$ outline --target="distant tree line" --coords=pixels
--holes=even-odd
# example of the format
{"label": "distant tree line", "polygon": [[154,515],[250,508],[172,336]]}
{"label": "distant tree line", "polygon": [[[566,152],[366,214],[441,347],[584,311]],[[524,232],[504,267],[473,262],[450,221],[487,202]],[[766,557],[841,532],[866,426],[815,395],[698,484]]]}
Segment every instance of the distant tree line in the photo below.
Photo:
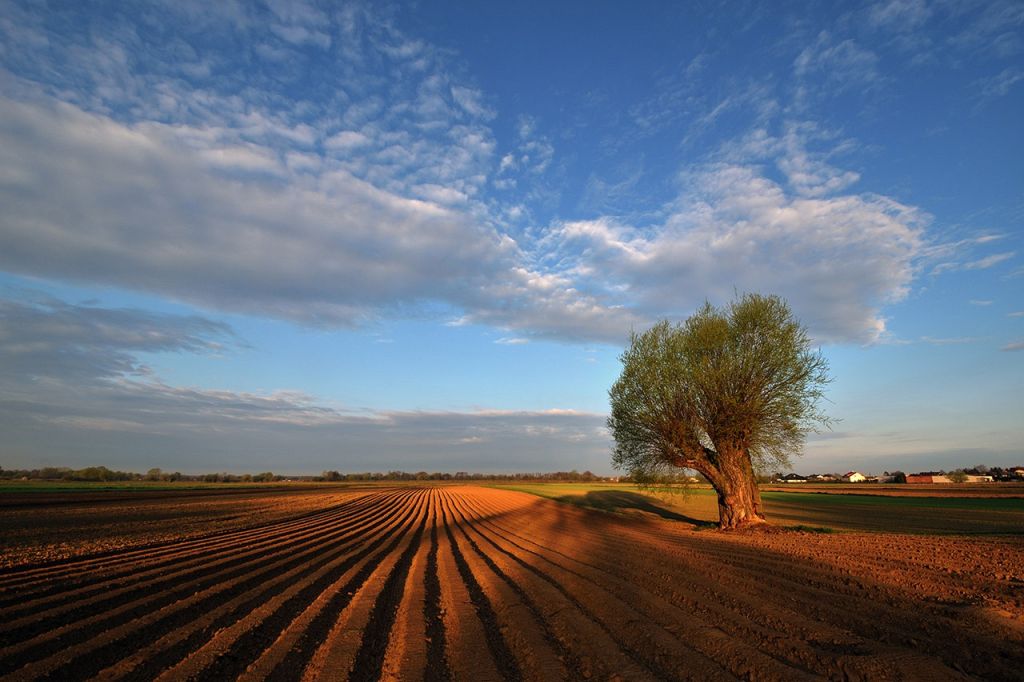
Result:
{"label": "distant tree line", "polygon": [[[646,485],[667,485],[707,481],[696,471],[682,470],[665,474],[656,478],[636,481],[629,476],[603,477],[588,471],[527,472],[513,473],[428,472],[422,471],[412,473],[401,471],[343,473],[336,470],[327,470],[318,475],[283,475],[270,472],[239,474],[224,472],[197,474],[186,474],[153,468],[144,473],[111,470],[103,466],[93,466],[80,469],[64,467],[47,467],[32,469],[0,469],[0,480],[32,480],[98,482],[138,481],[163,482],[258,483],[283,481],[312,482],[448,481],[560,482],[591,482],[604,481],[637,482]],[[921,472],[927,475],[946,475],[956,482],[958,477],[970,475],[990,475],[997,481],[1022,480],[1013,471],[1022,467],[977,466],[949,471]],[[885,474],[896,477],[893,482],[906,483],[906,475],[896,470]],[[782,474],[770,475],[758,476],[758,482],[767,483]]]}
{"label": "distant tree line", "polygon": [[73,469],[65,467],[45,467],[37,469],[13,470],[0,468],[0,479],[10,480],[15,479],[44,480],[54,481],[58,480],[73,481],[95,481],[99,482],[140,480],[144,477],[138,473],[111,470],[103,466],[93,466],[80,469]]}
{"label": "distant tree line", "polygon": [[589,471],[579,472],[577,470],[541,473],[473,473],[461,471],[456,473],[419,471],[414,473],[401,471],[350,473],[348,474],[333,470],[325,471],[319,476],[312,478],[318,481],[339,482],[382,481],[529,481],[589,482],[594,481],[609,480],[609,477],[598,476]]}
{"label": "distant tree line", "polygon": [[[167,482],[185,481],[190,482],[265,482],[285,480],[286,477],[267,472],[256,474],[232,474],[224,472],[203,474],[183,474],[179,472],[166,472],[159,468],[150,469],[145,473],[112,470],[104,466],[93,466],[80,469],[74,469],[67,467],[46,467],[34,469],[4,469],[0,466],[0,480],[33,480],[56,481],[105,482],[138,481]],[[295,477],[311,481],[315,477]]]}
{"label": "distant tree line", "polygon": [[94,466],[81,469],[65,467],[46,467],[34,469],[5,469],[0,466],[0,480],[21,480],[104,482],[132,481],[169,482],[253,483],[282,481],[370,482],[375,481],[523,481],[591,482],[611,479],[595,475],[589,471],[580,472],[576,470],[552,472],[514,473],[427,472],[423,471],[412,473],[402,471],[345,473],[334,470],[325,471],[320,475],[302,475],[290,476],[264,472],[253,474],[238,474],[223,472],[200,474],[184,474],[180,472],[167,472],[159,468],[153,468],[144,473],[116,471],[103,466]]}

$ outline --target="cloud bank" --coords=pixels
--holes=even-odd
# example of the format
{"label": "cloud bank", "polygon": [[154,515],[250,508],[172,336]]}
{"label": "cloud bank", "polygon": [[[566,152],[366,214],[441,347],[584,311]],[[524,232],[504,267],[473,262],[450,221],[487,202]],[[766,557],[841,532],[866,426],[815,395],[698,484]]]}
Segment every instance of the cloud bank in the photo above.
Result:
{"label": "cloud bank", "polygon": [[4,465],[9,467],[90,462],[133,469],[155,466],[196,472],[235,464],[249,470],[268,468],[296,473],[315,473],[329,468],[356,471],[395,468],[410,470],[532,471],[549,469],[552,461],[569,461],[598,470],[607,470],[608,439],[603,416],[567,410],[446,412],[345,410],[320,404],[314,397],[291,390],[265,394],[167,385],[136,357],[138,353],[214,353],[240,341],[227,326],[204,318],[72,304],[39,295],[0,301],[0,429],[4,434]]}
{"label": "cloud bank", "polygon": [[268,155],[268,173],[250,157],[189,147],[200,130],[148,122],[129,126],[62,102],[0,100],[0,166],[6,169],[0,187],[5,212],[0,221],[0,268],[13,272],[111,285],[167,296],[205,308],[272,317],[309,325],[350,326],[372,317],[407,314],[421,304],[441,302],[465,313],[467,320],[542,337],[584,341],[622,342],[629,330],[664,315],[683,316],[703,299],[724,300],[736,289],[767,291],[787,296],[821,341],[871,342],[885,331],[880,307],[906,295],[927,218],[919,210],[883,196],[835,193],[851,181],[848,174],[826,165],[801,149],[778,142],[777,163],[789,175],[786,186],[771,179],[757,165],[715,162],[686,174],[680,194],[661,224],[639,228],[604,219],[555,223],[534,243],[524,247],[487,218],[434,201],[407,197],[381,189],[341,168],[312,175],[292,173]]}

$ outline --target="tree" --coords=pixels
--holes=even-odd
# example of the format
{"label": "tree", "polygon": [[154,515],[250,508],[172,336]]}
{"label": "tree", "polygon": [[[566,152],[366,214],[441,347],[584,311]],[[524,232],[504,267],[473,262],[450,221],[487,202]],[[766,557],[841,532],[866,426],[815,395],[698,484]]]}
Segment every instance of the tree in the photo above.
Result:
{"label": "tree", "polygon": [[812,347],[805,328],[794,317],[786,303],[780,297],[746,294],[722,309],[707,303],[683,323],[675,326],[664,320],[642,334],[632,334],[630,344],[621,357],[624,370],[610,390],[611,414],[607,422],[615,441],[613,464],[638,481],[651,480],[678,467],[695,470],[704,476],[717,492],[721,528],[730,529],[764,522],[765,518],[754,472],[788,467],[789,455],[800,452],[807,433],[831,422],[817,406],[830,379],[826,359]]}
{"label": "tree", "polygon": [[957,470],[947,474],[947,478],[954,483],[964,483],[968,481],[968,474],[961,470]]}

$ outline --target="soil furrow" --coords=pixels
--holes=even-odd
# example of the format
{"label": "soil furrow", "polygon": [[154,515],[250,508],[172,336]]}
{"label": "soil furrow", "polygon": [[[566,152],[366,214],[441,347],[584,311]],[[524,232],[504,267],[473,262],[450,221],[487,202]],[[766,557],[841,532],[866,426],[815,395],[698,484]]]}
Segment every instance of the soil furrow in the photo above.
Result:
{"label": "soil furrow", "polygon": [[[348,571],[320,593],[307,608],[290,623],[270,646],[264,649],[256,660],[239,676],[238,680],[298,679],[317,648],[326,636],[320,637],[316,630],[326,622],[327,633],[333,625],[329,621],[347,613],[349,604],[361,595],[369,578],[394,550],[395,545],[390,545],[386,550],[375,554],[350,567]],[[399,540],[405,536],[404,529]]]}
{"label": "soil furrow", "polygon": [[425,595],[423,616],[426,622],[427,654],[424,675],[425,682],[447,682],[452,679],[451,669],[446,650],[446,634],[441,604],[441,588],[438,576],[438,537],[437,533],[438,519],[435,509],[431,532],[431,545],[427,560],[424,584]]}
{"label": "soil furrow", "polygon": [[435,521],[434,500],[436,495],[432,490],[426,506],[426,521],[424,533],[410,564],[403,589],[403,596],[397,608],[394,623],[390,631],[379,679],[397,681],[425,676],[427,665],[427,627],[425,617],[426,596],[424,575],[430,549],[427,528],[433,528]]}
{"label": "soil furrow", "polygon": [[225,538],[260,537],[267,528],[285,527],[332,514],[365,500],[369,493],[363,493],[353,499],[328,507],[238,529],[217,530],[205,535],[181,540],[171,540],[135,545],[128,549],[117,549],[83,554],[39,563],[0,568],[0,594],[14,588],[22,590],[39,581],[46,583],[57,578],[67,581],[78,571],[89,573],[99,570],[109,570],[119,564],[129,564],[145,558],[158,558],[163,554],[176,552],[184,545],[199,547],[214,546]]}
{"label": "soil furrow", "polygon": [[[736,659],[736,654],[715,653],[721,646],[733,651],[739,642],[758,642],[761,655],[768,655],[785,665],[800,668],[812,667],[821,673],[835,668],[835,652],[816,650],[805,641],[847,641],[860,658],[848,662],[856,670],[870,660],[863,656],[870,651],[872,659],[900,657],[891,647],[875,645],[859,637],[851,637],[850,630],[829,631],[826,623],[804,618],[805,613],[824,608],[839,616],[849,617],[856,605],[847,610],[836,608],[835,592],[829,591],[815,592],[807,604],[795,603],[794,589],[771,589],[771,571],[735,572],[730,566],[703,557],[691,562],[666,562],[673,570],[659,585],[650,582],[662,573],[634,553],[626,555],[614,548],[600,548],[600,540],[590,542],[587,563],[580,563],[575,552],[551,550],[543,531],[521,522],[517,537],[533,545],[536,551],[563,565],[574,565],[599,585],[609,582],[610,573],[623,573],[632,564],[636,571],[624,573],[625,582],[609,583],[605,588],[619,592],[650,585],[650,593],[665,595],[687,613],[703,615],[723,636],[720,643],[688,634],[687,639],[701,645],[716,659]],[[918,656],[917,668],[938,676],[953,672],[936,665],[934,659]],[[576,538],[600,538],[602,533],[581,529]],[[645,608],[651,616],[665,623],[659,615],[662,610],[653,605]],[[701,549],[715,541],[711,536],[694,539]],[[620,531],[615,547],[629,534],[628,527],[616,524]],[[786,604],[780,605],[774,598],[765,599],[764,594],[786,596]],[[704,593],[704,597],[695,601],[680,595]],[[703,587],[699,575],[709,570],[713,570]],[[571,515],[585,512],[561,508],[559,514]],[[607,519],[595,518],[590,527],[601,526]],[[520,534],[524,531],[537,536],[532,541]],[[737,598],[744,600],[743,606],[732,605]],[[679,622],[678,616],[668,615],[667,620]],[[662,552],[672,552],[662,543]],[[749,668],[751,663],[742,663],[742,668]],[[748,585],[742,589],[737,589],[739,583]],[[873,664],[864,670],[876,669]],[[796,627],[806,621],[806,627]]]}
{"label": "soil furrow", "polygon": [[[113,571],[108,565],[91,569],[85,581],[77,581],[60,575],[48,580],[51,586],[44,594],[27,594],[16,602],[16,608],[5,610],[0,606],[0,612],[9,615],[7,625],[22,612],[30,612],[38,616],[40,609],[53,602],[67,602],[72,600],[80,605],[92,595],[106,593],[113,587],[124,588],[170,572],[180,573],[182,569],[192,566],[201,565],[212,556],[218,556],[237,547],[243,547],[252,551],[264,548],[271,550],[277,549],[282,541],[288,541],[293,537],[301,538],[317,527],[327,526],[342,518],[353,518],[360,510],[347,508],[297,524],[272,525],[270,534],[264,527],[255,542],[248,533],[219,540],[215,545],[194,551],[191,542],[178,548],[167,548],[156,565],[131,565],[121,572]],[[373,513],[373,503],[364,508]]]}
{"label": "soil furrow", "polygon": [[[261,584],[264,579],[302,563],[321,549],[316,538],[307,538],[303,545],[295,548],[285,547],[274,553],[274,557],[284,557],[267,564],[272,557],[260,557],[258,562],[249,561],[228,571],[222,571],[176,585],[169,593],[157,592],[147,598],[126,604],[112,611],[69,623],[52,631],[47,631],[42,641],[27,641],[16,647],[6,647],[0,670],[8,670],[11,664],[22,664],[27,660],[37,660],[58,652],[67,657],[69,647],[87,643],[94,638],[96,631],[107,633],[129,626],[139,626],[139,619],[151,620],[155,617],[167,619],[178,613],[189,617],[189,604],[204,603],[210,608]],[[332,548],[353,540],[357,541],[364,524],[353,526],[347,524],[319,539],[333,543]],[[372,524],[387,514],[390,507],[383,507],[364,522]],[[11,653],[18,654],[14,662],[7,657]],[[81,632],[86,625],[95,626],[87,631]],[[396,500],[396,508],[401,506],[401,500]],[[170,614],[165,611],[164,606],[172,609]],[[259,570],[253,574],[254,563]],[[173,621],[161,620],[165,624]]]}
{"label": "soil furrow", "polygon": [[[369,564],[393,551],[406,532],[405,524],[415,514],[418,495],[412,494],[397,514],[385,520],[384,531],[356,553],[346,557],[339,563],[327,566],[312,576],[309,582],[297,581],[261,607],[219,632],[179,666],[166,671],[162,677],[169,679],[199,678],[217,680],[236,679],[278,638],[281,632],[327,588],[364,559],[371,557]],[[354,588],[350,581],[345,590]]]}
{"label": "soil furrow", "polygon": [[[202,601],[200,605],[206,606],[204,616],[197,618],[186,611],[176,613],[177,627],[160,627],[168,633],[145,647],[136,650],[132,657],[117,659],[112,656],[105,661],[112,666],[97,676],[103,679],[111,679],[126,675],[125,679],[148,680],[180,661],[205,644],[217,633],[244,618],[283,592],[306,580],[317,571],[327,570],[339,562],[348,562],[353,551],[373,540],[376,534],[386,534],[388,529],[386,525],[358,529],[358,538],[352,542],[332,549],[330,545],[315,555],[315,560],[300,564],[286,573],[277,575],[271,580],[260,578],[255,588],[226,603],[214,608]],[[132,634],[133,640],[152,641],[154,636],[136,630]],[[94,667],[90,654],[90,667]]]}
{"label": "soil furrow", "polygon": [[440,590],[439,609],[445,633],[445,652],[453,680],[502,680],[502,675],[489,652],[483,624],[476,611],[467,587],[461,578],[451,548],[451,543],[443,527],[444,520],[438,511],[438,527],[437,573]]}
{"label": "soil furrow", "polygon": [[[34,527],[49,528],[53,556],[81,551],[51,533],[64,518],[85,531],[82,547],[107,547],[123,540],[125,549],[0,571],[0,679],[197,680],[352,680],[745,679],[1019,679],[1024,660],[1024,544],[1021,538],[963,538],[854,533],[823,535],[768,528],[765,532],[719,533],[661,519],[622,516],[583,509],[515,492],[470,486],[394,487],[274,499],[298,505],[291,510],[249,497],[235,512],[221,500],[196,510],[172,497],[163,502],[98,504],[96,515],[63,507],[50,519],[28,519],[23,509],[0,521],[12,529],[25,517],[21,538]],[[138,544],[145,536],[122,534],[159,519],[160,538],[177,512],[186,514],[179,541]],[[100,521],[119,510],[139,510],[139,520],[118,524],[109,537],[94,534]],[[235,528],[188,538],[207,515]],[[245,509],[276,521],[243,527]],[[19,550],[0,563],[45,554]]]}
{"label": "soil furrow", "polygon": [[497,667],[504,679],[509,680],[521,679],[522,675],[518,664],[511,652],[501,632],[494,609],[469,567],[452,533],[448,514],[443,508],[441,511],[444,527],[459,574],[469,593],[470,598],[479,618],[483,625],[488,648]]}
{"label": "soil furrow", "polygon": [[389,638],[404,591],[405,582],[414,556],[420,546],[426,521],[425,516],[417,528],[409,545],[403,553],[389,575],[375,603],[369,620],[363,632],[361,645],[356,655],[349,679],[355,681],[374,680],[380,678]]}
{"label": "soil furrow", "polygon": [[[847,642],[842,646],[857,651],[860,658],[855,667],[870,659],[899,659],[905,664],[916,657],[915,668],[930,668],[937,675],[943,672],[935,668],[934,655],[926,656],[890,645],[903,640],[892,636],[902,628],[882,625],[892,621],[885,613],[889,607],[874,599],[865,599],[865,591],[850,596],[846,578],[837,582],[813,566],[802,566],[791,561],[779,571],[773,569],[771,560],[759,564],[754,556],[737,564],[722,557],[702,555],[717,544],[718,538],[704,537],[696,540],[701,552],[698,559],[690,562],[688,571],[681,581],[677,569],[684,563],[676,560],[670,564],[675,570],[659,583],[650,582],[665,572],[653,571],[641,561],[632,561],[636,569],[627,579],[635,585],[651,585],[651,590],[672,595],[672,602],[679,604],[679,594],[706,594],[696,604],[696,610],[709,613],[709,618],[734,639],[759,641],[764,652],[790,665],[810,666],[821,672],[835,665],[834,645],[815,647],[814,642]],[[631,559],[606,549],[606,561],[621,570],[630,565]],[[757,596],[762,592],[787,596],[785,605]],[[886,627],[890,633],[865,639],[862,634]],[[895,610],[895,614],[913,614],[916,606],[905,604]],[[778,629],[780,607],[784,613],[785,630]],[[866,609],[876,613],[868,615],[864,623],[856,623]],[[670,585],[685,585],[687,589],[669,592]],[[938,617],[932,620],[941,631],[944,618]],[[670,547],[665,547],[666,554],[679,554]],[[813,576],[824,576],[826,580],[820,583]],[[691,610],[696,602],[688,599]],[[918,604],[917,609],[929,607]]]}
{"label": "soil furrow", "polygon": [[[779,661],[741,641],[722,637],[721,622],[713,620],[702,622],[696,613],[677,610],[665,604],[664,597],[639,589],[636,583],[617,577],[616,571],[629,557],[622,550],[621,537],[616,549],[614,562],[604,565],[595,564],[593,545],[576,543],[585,532],[571,534],[561,539],[559,551],[550,550],[550,537],[535,543],[515,533],[520,527],[494,526],[505,519],[483,511],[480,524],[492,526],[498,535],[513,533],[519,542],[505,536],[516,559],[549,581],[556,581],[578,608],[590,613],[610,633],[614,631],[625,635],[624,647],[661,678],[672,677],[675,670],[692,670],[700,679],[722,674],[722,661],[732,661],[727,668],[735,675],[744,676],[748,670],[761,670],[794,679],[805,673],[793,661]],[[654,626],[635,633],[620,623],[645,618]],[[556,560],[560,557],[586,556],[588,561],[584,563],[575,558],[568,562]],[[533,562],[541,560],[545,568],[537,568]]]}
{"label": "soil furrow", "polygon": [[[527,561],[534,553],[490,527],[502,514],[482,511],[467,526],[495,550],[490,556],[530,592],[541,595],[539,602],[545,604],[548,610],[543,614],[561,636],[571,638],[566,643],[577,655],[585,674],[603,676],[626,670],[629,678],[648,677],[658,679],[687,678],[685,670],[697,670],[703,679],[717,679],[729,677],[717,662],[706,659],[683,642],[673,639],[671,647],[664,642],[668,632],[658,633],[663,644],[660,651],[652,645],[650,629],[635,629],[632,625],[644,618],[614,594],[582,585],[580,577],[555,565],[553,574]],[[672,669],[662,660],[668,651],[674,659],[684,652],[691,657]],[[612,670],[605,669],[606,664],[619,658]],[[574,637],[579,632],[587,632],[586,638]],[[462,500],[465,507],[472,509],[472,503]],[[551,607],[557,604],[565,604],[557,609]]]}
{"label": "soil furrow", "polygon": [[537,606],[527,593],[496,564],[467,533],[465,511],[460,507],[458,498],[442,493],[445,507],[451,515],[460,542],[466,542],[472,551],[463,553],[492,604],[497,605],[495,611],[501,623],[501,630],[511,647],[525,678],[536,680],[584,678],[585,672],[578,656],[557,637]]}
{"label": "soil furrow", "polygon": [[[357,588],[347,608],[340,612],[332,626],[303,672],[303,680],[331,680],[350,676],[355,665],[356,658],[364,643],[364,636],[383,590],[389,578],[397,568],[400,560],[422,535],[429,507],[428,502],[433,493],[427,491],[417,512],[404,530],[401,542],[392,547],[392,551],[377,562],[364,584]],[[387,633],[382,633],[383,637],[387,638]]]}
{"label": "soil furrow", "polygon": [[[256,560],[264,563],[276,556],[292,553],[310,545],[310,541],[306,534],[294,536],[297,544],[273,546],[271,555],[247,552],[237,553],[207,566],[195,566],[186,562],[186,570],[181,570],[158,580],[111,591],[103,601],[89,600],[84,604],[68,603],[62,607],[5,624],[8,629],[0,638],[10,648],[15,641],[26,642],[33,634],[46,633],[50,639],[59,630],[65,633],[72,629],[71,625],[99,625],[103,620],[119,614],[133,605],[140,608],[145,604],[148,611],[156,610],[160,603],[173,603],[178,592],[165,593],[169,589],[201,589],[202,585],[212,584],[214,576],[226,580],[245,572],[247,563]],[[94,613],[101,610],[97,615],[76,621],[73,617],[76,610],[82,613]],[[334,529],[336,535],[357,521],[346,519],[345,524]],[[200,575],[206,580],[184,582],[196,575]],[[29,627],[18,628],[24,621],[28,621]],[[145,595],[139,601],[133,598],[139,594]],[[379,509],[368,513],[373,514],[381,513]],[[73,599],[73,593],[66,598]]]}

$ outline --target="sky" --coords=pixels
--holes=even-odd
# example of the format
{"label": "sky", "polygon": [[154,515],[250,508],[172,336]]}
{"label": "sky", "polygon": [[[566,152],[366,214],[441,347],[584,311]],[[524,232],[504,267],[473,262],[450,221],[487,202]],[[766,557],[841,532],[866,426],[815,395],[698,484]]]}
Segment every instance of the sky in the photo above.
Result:
{"label": "sky", "polygon": [[683,320],[705,301],[721,306],[742,291],[786,298],[832,367],[826,412],[838,422],[811,437],[792,467],[800,472],[914,470],[1024,462],[1024,4],[1013,0],[882,0],[878,2],[552,3],[238,1],[39,2],[0,0],[0,464],[6,468],[100,465],[129,470],[230,471],[583,471],[612,474],[607,394],[629,335],[662,319]]}

